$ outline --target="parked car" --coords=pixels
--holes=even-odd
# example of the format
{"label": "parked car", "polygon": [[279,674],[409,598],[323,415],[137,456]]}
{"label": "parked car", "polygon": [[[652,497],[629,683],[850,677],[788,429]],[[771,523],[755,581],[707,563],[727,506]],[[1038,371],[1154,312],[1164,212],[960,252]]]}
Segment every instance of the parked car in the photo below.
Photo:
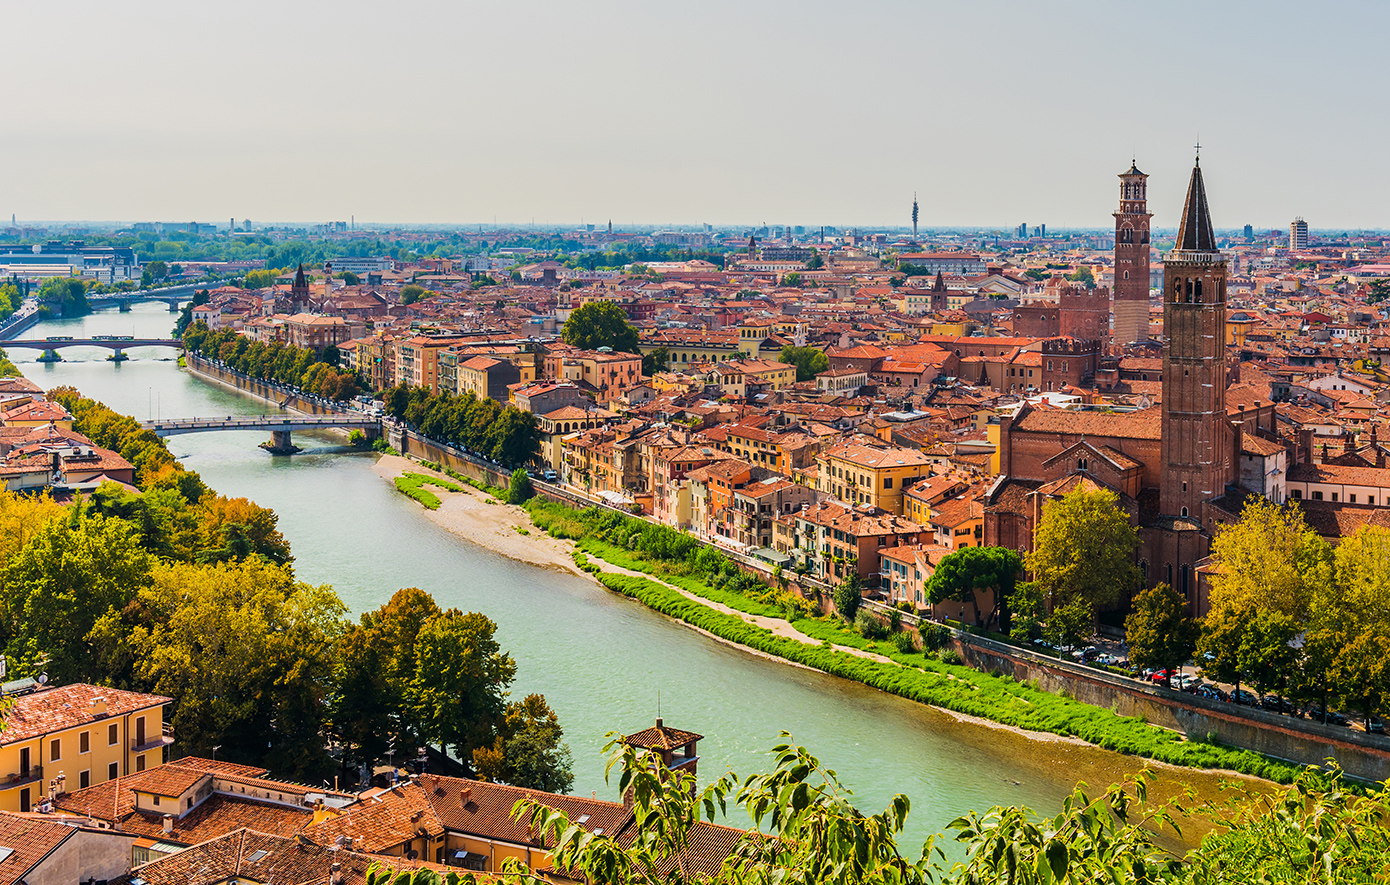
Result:
{"label": "parked car", "polygon": [[1195,692],[1198,696],[1212,700],[1219,700],[1225,702],[1230,702],[1230,695],[1223,690],[1213,685],[1207,684],[1203,684]]}
{"label": "parked car", "polygon": [[1367,720],[1366,727],[1367,732],[1373,734],[1385,734],[1385,729],[1383,721],[1378,717],[1372,716]]}
{"label": "parked car", "polygon": [[1267,695],[1260,698],[1260,706],[1264,709],[1273,712],[1288,714],[1293,714],[1297,712],[1296,708],[1289,700],[1273,695]]}
{"label": "parked car", "polygon": [[1231,694],[1231,700],[1235,703],[1246,706],[1253,707],[1258,707],[1260,704],[1259,698],[1253,693],[1244,689],[1238,689]]}
{"label": "parked car", "polygon": [[1195,693],[1201,686],[1205,684],[1200,678],[1194,674],[1183,674],[1175,678],[1173,686],[1183,691]]}
{"label": "parked car", "polygon": [[1153,671],[1148,678],[1152,683],[1161,685],[1166,684],[1168,680],[1169,672],[1167,669]]}
{"label": "parked car", "polygon": [[558,480],[558,475],[556,471],[552,469],[546,469],[543,474],[543,480],[546,482],[553,483]]}
{"label": "parked car", "polygon": [[1318,723],[1324,723],[1331,726],[1344,727],[1350,727],[1351,723],[1347,718],[1338,712],[1330,710],[1325,711],[1321,708],[1311,707],[1306,712],[1311,720]]}

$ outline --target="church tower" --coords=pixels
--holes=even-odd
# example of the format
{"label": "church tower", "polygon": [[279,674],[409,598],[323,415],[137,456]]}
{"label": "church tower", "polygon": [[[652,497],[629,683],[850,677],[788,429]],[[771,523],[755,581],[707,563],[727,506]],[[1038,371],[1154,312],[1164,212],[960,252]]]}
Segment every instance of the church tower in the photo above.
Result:
{"label": "church tower", "polygon": [[1157,576],[1192,599],[1191,565],[1207,552],[1211,528],[1204,515],[1204,504],[1222,495],[1231,476],[1233,431],[1226,415],[1226,262],[1216,245],[1199,163],[1194,166],[1174,249],[1164,257],[1164,345],[1161,416],[1161,448],[1160,513],[1171,526],[1164,556],[1168,571]]}
{"label": "church tower", "polygon": [[1146,199],[1147,175],[1137,169],[1137,164],[1132,161],[1131,169],[1120,174],[1120,208],[1114,213],[1115,223],[1113,306],[1114,319],[1113,340],[1118,348],[1149,337],[1150,222],[1152,215],[1148,213]]}

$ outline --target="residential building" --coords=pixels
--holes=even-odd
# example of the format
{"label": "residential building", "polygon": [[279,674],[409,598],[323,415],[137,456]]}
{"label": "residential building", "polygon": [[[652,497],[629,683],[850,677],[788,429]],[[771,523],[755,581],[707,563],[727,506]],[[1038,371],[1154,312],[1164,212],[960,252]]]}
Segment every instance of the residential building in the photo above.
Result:
{"label": "residential building", "polygon": [[7,685],[13,703],[0,724],[0,811],[30,812],[47,793],[47,782],[62,777],[62,791],[86,788],[124,775],[162,765],[173,736],[164,722],[164,707],[172,701],[164,697],[84,684],[48,688],[25,680]]}
{"label": "residential building", "polygon": [[920,524],[869,506],[849,507],[839,503],[822,501],[774,519],[773,548],[792,557],[800,570],[821,581],[838,583],[857,573],[866,588],[878,588],[881,572],[879,553],[884,548],[930,542],[927,530]]}
{"label": "residential building", "polygon": [[508,361],[478,356],[459,364],[457,370],[458,394],[471,392],[479,398],[490,398],[506,405],[510,397],[509,385],[517,383],[520,379],[520,372],[514,364]]}
{"label": "residential building", "polygon": [[856,443],[849,443],[829,447],[817,456],[817,491],[853,505],[868,505],[898,516],[903,514],[902,494],[905,487],[913,481],[930,475],[930,461],[920,450],[891,446],[879,447]]}

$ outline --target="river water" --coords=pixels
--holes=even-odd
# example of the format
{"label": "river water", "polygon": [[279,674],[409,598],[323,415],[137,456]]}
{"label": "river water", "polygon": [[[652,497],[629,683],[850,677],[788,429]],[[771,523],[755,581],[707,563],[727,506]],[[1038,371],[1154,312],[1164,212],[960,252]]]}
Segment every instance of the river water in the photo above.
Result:
{"label": "river water", "polygon": [[[275,458],[256,447],[268,436],[264,431],[228,431],[170,437],[171,451],[221,494],[248,497],[278,512],[280,528],[292,545],[299,579],[332,584],[355,614],[379,606],[399,587],[416,586],[432,593],[440,605],[484,612],[499,625],[498,638],[519,665],[513,695],[542,692],[559,715],[575,760],[575,792],[617,798],[604,781],[601,748],[609,731],[633,732],[649,726],[659,709],[667,724],[701,733],[699,770],[703,780],[732,768],[742,774],[767,768],[767,752],[784,729],[835,770],[865,810],[880,810],[899,791],[913,799],[907,843],[914,846],[963,812],[1019,802],[1051,813],[1080,780],[1097,790],[1141,769],[1143,761],[1087,746],[1042,741],[954,718],[942,712],[826,675],[767,660],[715,642],[575,575],[517,563],[459,539],[430,521],[421,508],[371,471],[374,455],[346,450],[337,436],[294,433],[303,454]],[[104,349],[64,349],[62,364],[39,364],[36,350],[9,353],[26,375],[47,389],[67,384],[137,419],[258,415],[273,407],[194,378],[178,368],[170,350],[132,349],[129,362],[109,363]],[[40,324],[24,337],[113,335],[165,337],[176,317],[158,302]],[[1169,796],[1188,784],[1201,796],[1216,796],[1219,778],[1202,772],[1165,770],[1155,793]]]}

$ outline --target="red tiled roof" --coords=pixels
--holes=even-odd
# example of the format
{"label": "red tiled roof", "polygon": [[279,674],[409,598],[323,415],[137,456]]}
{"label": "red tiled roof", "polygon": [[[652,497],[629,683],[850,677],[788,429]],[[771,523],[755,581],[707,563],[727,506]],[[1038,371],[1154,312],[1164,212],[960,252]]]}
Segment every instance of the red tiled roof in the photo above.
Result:
{"label": "red tiled roof", "polygon": [[12,885],[22,879],[41,861],[77,830],[63,824],[0,812],[0,847],[12,849],[12,853],[0,861],[0,885]]}
{"label": "red tiled roof", "polygon": [[[0,725],[0,745],[30,739],[61,730],[120,716],[140,710],[159,707],[172,701],[165,697],[84,684],[76,684],[42,690],[16,698],[13,707]],[[106,708],[104,713],[94,713],[93,702],[98,698],[105,698]]]}

